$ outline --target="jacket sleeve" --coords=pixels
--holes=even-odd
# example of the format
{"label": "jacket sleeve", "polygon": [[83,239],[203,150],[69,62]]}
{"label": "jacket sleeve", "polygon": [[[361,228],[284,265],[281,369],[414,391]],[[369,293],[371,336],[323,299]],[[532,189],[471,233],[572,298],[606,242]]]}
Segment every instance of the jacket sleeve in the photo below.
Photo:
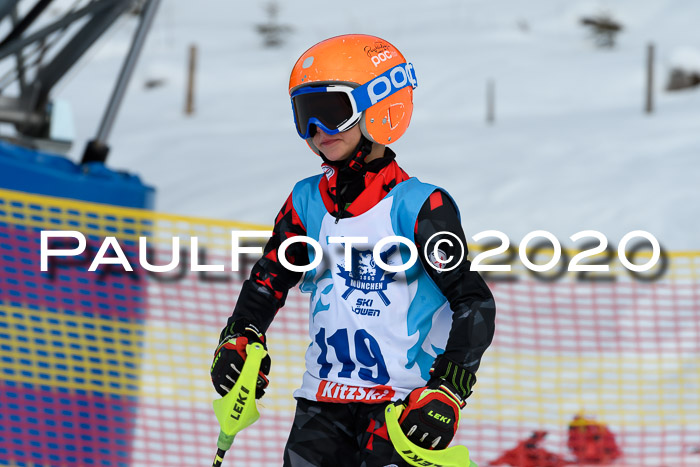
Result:
{"label": "jacket sleeve", "polygon": [[[232,315],[229,319],[224,332],[237,322],[236,328],[250,324],[254,325],[260,332],[265,332],[271,323],[279,309],[284,305],[289,289],[295,286],[302,277],[303,273],[290,271],[280,263],[277,256],[280,244],[288,238],[299,235],[306,235],[306,230],[294,209],[291,193],[276,218],[273,232],[264,249],[263,255],[252,268],[250,277],[244,282]],[[309,265],[307,246],[303,243],[293,243],[286,251],[285,256],[289,263],[299,266]]]}
{"label": "jacket sleeve", "polygon": [[[475,374],[480,364],[482,356],[493,339],[495,316],[495,303],[491,292],[482,277],[476,272],[470,271],[470,263],[467,259],[467,244],[456,207],[449,196],[436,189],[423,205],[419,213],[415,228],[415,241],[424,268],[447,299],[453,312],[452,324],[444,356],[461,366],[469,372]],[[458,266],[451,270],[434,269],[433,265],[438,263],[423,254],[425,243],[435,234],[440,232],[449,232],[457,236],[462,243],[464,250],[464,258]],[[461,250],[454,237],[446,234],[437,234],[428,244],[428,253],[432,252],[437,241],[444,239],[452,242],[452,247],[444,241],[439,247],[442,259],[454,258],[452,262],[443,265],[442,269],[448,269],[460,258]]]}

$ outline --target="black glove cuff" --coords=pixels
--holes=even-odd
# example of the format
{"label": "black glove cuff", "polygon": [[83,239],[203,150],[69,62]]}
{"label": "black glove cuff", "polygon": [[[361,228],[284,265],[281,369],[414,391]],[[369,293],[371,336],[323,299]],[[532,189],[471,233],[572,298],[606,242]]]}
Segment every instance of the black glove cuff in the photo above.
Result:
{"label": "black glove cuff", "polygon": [[256,326],[243,320],[239,320],[228,323],[227,326],[221,330],[219,344],[230,338],[244,335],[253,341],[262,343],[267,349],[265,342],[266,341],[264,333],[258,330]]}
{"label": "black glove cuff", "polygon": [[448,390],[461,399],[462,402],[472,394],[472,388],[476,381],[476,376],[461,365],[451,360],[443,355],[439,355],[435,360],[430,371],[431,377],[428,383],[428,387],[438,387],[442,385],[446,386]]}

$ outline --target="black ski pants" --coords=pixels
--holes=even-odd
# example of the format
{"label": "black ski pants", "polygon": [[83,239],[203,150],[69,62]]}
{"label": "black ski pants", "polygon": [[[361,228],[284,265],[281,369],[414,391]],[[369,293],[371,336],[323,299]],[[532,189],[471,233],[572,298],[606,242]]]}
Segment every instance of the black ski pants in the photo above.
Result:
{"label": "black ski pants", "polygon": [[394,449],[389,439],[385,424],[384,411],[387,403],[372,404],[356,403],[332,403],[311,401],[304,399],[297,399],[297,406],[292,428],[284,452],[284,467],[404,467],[409,466]]}

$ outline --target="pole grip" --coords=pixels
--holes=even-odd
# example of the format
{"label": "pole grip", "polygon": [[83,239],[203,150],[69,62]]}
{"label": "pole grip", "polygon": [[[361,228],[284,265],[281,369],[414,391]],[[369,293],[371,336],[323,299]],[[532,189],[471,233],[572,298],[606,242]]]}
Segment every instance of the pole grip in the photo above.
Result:
{"label": "pole grip", "polygon": [[213,465],[220,466],[223,459],[223,453],[230,448],[237,433],[251,425],[260,417],[255,401],[255,392],[261,363],[267,352],[262,344],[255,342],[246,346],[246,361],[234,387],[223,397],[213,402],[214,412],[221,428],[217,442],[217,456]]}
{"label": "pole grip", "polygon": [[401,414],[405,407],[401,404],[396,405],[390,402],[385,409],[385,421],[389,438],[394,448],[406,462],[410,466],[425,466],[429,465],[447,467],[476,467],[476,464],[470,460],[468,449],[464,446],[458,445],[439,450],[431,450],[422,448],[412,443],[403,432],[398,422]]}

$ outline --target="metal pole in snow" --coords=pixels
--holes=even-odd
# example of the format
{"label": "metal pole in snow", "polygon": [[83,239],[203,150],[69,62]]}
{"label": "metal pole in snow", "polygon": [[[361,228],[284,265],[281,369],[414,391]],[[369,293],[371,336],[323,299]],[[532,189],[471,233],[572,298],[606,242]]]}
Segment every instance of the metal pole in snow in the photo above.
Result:
{"label": "metal pole in snow", "polygon": [[653,43],[650,43],[647,48],[647,68],[646,91],[646,101],[645,110],[648,115],[654,112],[653,92],[654,64],[655,48]]}
{"label": "metal pole in snow", "polygon": [[487,81],[487,111],[486,120],[487,124],[491,125],[495,123],[495,82],[492,78]]}

